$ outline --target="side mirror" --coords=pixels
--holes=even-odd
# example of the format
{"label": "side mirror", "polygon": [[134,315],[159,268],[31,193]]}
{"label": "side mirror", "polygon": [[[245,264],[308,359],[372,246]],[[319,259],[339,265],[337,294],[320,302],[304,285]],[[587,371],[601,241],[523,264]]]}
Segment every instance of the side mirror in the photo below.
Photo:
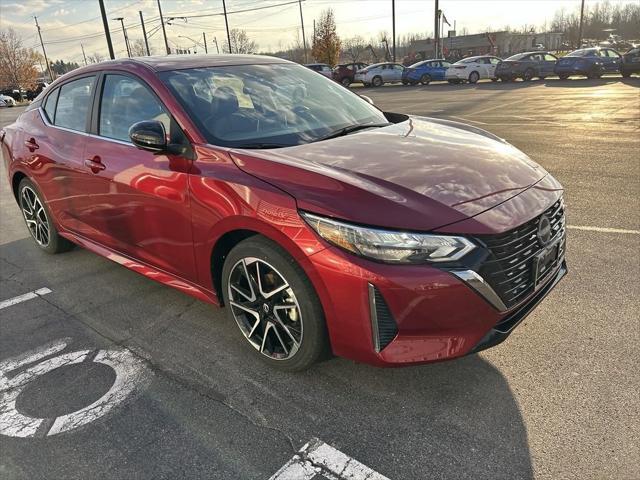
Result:
{"label": "side mirror", "polygon": [[361,95],[359,96],[370,104],[373,105],[375,105],[373,101],[370,97],[364,95]]}
{"label": "side mirror", "polygon": [[164,125],[159,121],[153,120],[138,122],[132,125],[129,130],[129,136],[133,144],[138,148],[154,152],[159,152],[167,150],[168,147]]}

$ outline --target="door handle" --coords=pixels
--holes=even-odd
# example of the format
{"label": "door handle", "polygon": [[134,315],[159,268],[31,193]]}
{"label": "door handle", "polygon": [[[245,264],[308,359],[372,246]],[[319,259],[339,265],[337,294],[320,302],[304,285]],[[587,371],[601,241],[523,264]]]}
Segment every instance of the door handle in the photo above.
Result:
{"label": "door handle", "polygon": [[84,165],[90,169],[94,174],[96,174],[103,170],[105,170],[105,166],[102,162],[101,164],[100,158],[96,156],[97,157],[95,157],[91,159],[87,159],[84,161]]}
{"label": "door handle", "polygon": [[30,152],[34,152],[35,150],[39,148],[39,146],[34,138],[30,138],[29,140],[25,140],[24,145],[28,148]]}

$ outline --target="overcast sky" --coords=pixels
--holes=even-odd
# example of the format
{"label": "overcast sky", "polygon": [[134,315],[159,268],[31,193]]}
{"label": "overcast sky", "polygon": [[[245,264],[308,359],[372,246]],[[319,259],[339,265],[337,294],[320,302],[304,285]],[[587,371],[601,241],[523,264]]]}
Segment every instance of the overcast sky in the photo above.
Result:
{"label": "overcast sky", "polygon": [[[0,28],[13,27],[23,38],[26,46],[40,49],[33,16],[37,14],[49,58],[82,62],[81,43],[87,55],[98,52],[106,56],[108,52],[103,32],[98,0],[0,0]],[[458,32],[465,28],[471,33],[499,29],[505,26],[541,25],[552,20],[555,10],[563,8],[568,12],[579,6],[581,0],[440,0],[440,7],[450,22],[456,21]],[[302,4],[307,38],[311,35],[314,18],[318,18],[322,10],[332,6],[335,11],[339,35],[344,38],[359,34],[367,38],[383,30],[391,31],[391,0],[304,0]],[[288,46],[295,41],[300,25],[299,6],[295,3],[254,11],[229,15],[230,28],[243,28],[258,44],[261,51],[274,51]],[[142,11],[145,18],[147,33],[151,33],[150,44],[155,53],[163,53],[162,31],[155,31],[160,24],[156,0],[104,0],[117,57],[126,56],[125,45],[119,22],[110,19],[123,16],[131,42],[142,37],[138,11]],[[203,30],[211,43],[215,36],[220,43],[225,40],[224,17],[218,15],[176,20],[166,27],[171,47],[191,48],[194,41],[179,36],[186,36],[201,42]],[[434,0],[396,0],[396,30],[398,36],[412,32],[432,34]],[[188,16],[213,14],[222,12],[222,0],[161,0],[164,16]],[[291,0],[226,0],[228,11],[282,4]],[[629,0],[610,0],[611,3],[629,3]],[[594,4],[598,0],[587,0],[587,5]]]}

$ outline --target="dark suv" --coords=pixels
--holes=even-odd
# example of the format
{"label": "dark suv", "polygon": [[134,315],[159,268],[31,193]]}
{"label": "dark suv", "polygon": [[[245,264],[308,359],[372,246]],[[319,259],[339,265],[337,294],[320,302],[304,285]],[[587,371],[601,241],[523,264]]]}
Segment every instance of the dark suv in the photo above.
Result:
{"label": "dark suv", "polygon": [[354,82],[354,78],[356,71],[366,67],[369,64],[361,62],[356,62],[354,63],[350,63],[340,64],[336,66],[333,70],[332,74],[332,78],[336,81],[347,87]]}
{"label": "dark suv", "polygon": [[635,47],[623,54],[622,58],[622,62],[620,65],[620,70],[623,77],[629,77],[633,73],[640,73],[640,47]]}

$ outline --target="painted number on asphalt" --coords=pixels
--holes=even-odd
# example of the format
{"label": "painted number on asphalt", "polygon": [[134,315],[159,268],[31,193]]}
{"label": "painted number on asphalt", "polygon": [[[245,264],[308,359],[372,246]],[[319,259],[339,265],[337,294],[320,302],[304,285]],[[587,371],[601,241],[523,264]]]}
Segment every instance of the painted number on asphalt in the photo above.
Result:
{"label": "painted number on asphalt", "polygon": [[[30,437],[49,436],[70,431],[94,421],[107,414],[115,407],[126,399],[132,392],[146,383],[148,376],[143,361],[127,350],[121,349],[97,350],[82,350],[66,353],[61,353],[67,346],[69,339],[60,339],[15,357],[0,361],[0,434],[15,437]],[[37,378],[61,367],[78,364],[82,362],[97,362],[111,367],[115,373],[115,381],[108,391],[94,402],[78,410],[53,419],[37,418],[26,415],[17,410],[16,401],[28,384]],[[17,373],[28,365],[32,365]]]}

